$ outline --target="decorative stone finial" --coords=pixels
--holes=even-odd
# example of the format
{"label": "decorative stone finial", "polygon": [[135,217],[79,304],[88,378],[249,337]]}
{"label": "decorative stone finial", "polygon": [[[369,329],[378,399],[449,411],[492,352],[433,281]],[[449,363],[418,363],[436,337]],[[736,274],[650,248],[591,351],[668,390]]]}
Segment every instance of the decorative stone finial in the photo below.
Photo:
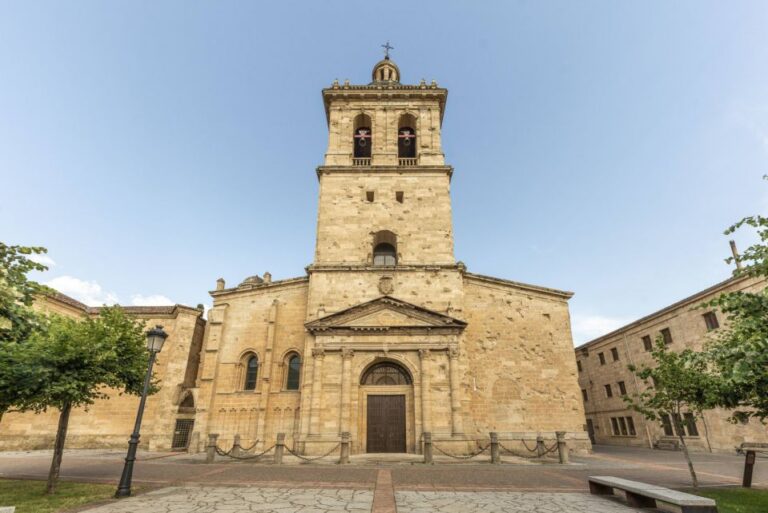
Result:
{"label": "decorative stone finial", "polygon": [[225,281],[223,278],[219,278],[216,282],[216,290],[224,290],[225,288]]}
{"label": "decorative stone finial", "polygon": [[268,271],[264,273],[263,278],[264,283],[271,283],[272,279],[272,275]]}

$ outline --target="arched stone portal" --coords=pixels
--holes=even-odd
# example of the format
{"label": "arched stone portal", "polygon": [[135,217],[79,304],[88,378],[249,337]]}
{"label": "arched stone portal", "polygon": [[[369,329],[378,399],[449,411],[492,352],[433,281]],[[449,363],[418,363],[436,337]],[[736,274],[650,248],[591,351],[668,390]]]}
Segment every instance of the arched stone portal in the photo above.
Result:
{"label": "arched stone portal", "polygon": [[408,370],[398,363],[388,360],[379,360],[367,367],[362,374],[360,381],[360,388],[363,426],[365,446],[365,453],[408,453],[409,427],[412,431],[413,416],[409,415],[413,404],[413,380]]}

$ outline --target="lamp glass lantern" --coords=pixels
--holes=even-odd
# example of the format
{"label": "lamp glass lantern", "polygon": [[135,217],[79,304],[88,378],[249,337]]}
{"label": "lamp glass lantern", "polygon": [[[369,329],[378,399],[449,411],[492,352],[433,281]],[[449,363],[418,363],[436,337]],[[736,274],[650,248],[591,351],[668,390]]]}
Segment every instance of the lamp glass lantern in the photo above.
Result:
{"label": "lamp glass lantern", "polygon": [[168,335],[162,328],[164,327],[158,325],[154,328],[150,329],[147,333],[147,347],[151,353],[159,353],[161,350]]}

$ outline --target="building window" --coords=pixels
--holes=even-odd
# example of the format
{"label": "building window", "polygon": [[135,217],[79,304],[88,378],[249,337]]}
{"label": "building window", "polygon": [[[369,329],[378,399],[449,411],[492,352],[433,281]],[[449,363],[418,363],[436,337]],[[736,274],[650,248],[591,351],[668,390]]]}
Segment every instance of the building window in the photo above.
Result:
{"label": "building window", "polygon": [[673,436],[673,434],[679,435],[681,430],[683,436],[695,437],[699,436],[699,434],[694,415],[689,412],[683,414],[682,419],[679,414],[674,414],[670,419],[670,416],[665,414],[661,418],[665,436]]}
{"label": "building window", "polygon": [[255,355],[251,355],[246,362],[246,370],[244,384],[244,390],[255,390],[257,382],[258,368],[258,357]]}
{"label": "building window", "polygon": [[373,365],[366,371],[361,380],[361,385],[385,385],[389,386],[396,385],[411,385],[411,379],[410,374],[398,364],[391,362],[384,362]]}
{"label": "building window", "polygon": [[636,432],[634,422],[632,417],[626,417],[627,427],[628,427],[629,435],[634,436],[636,436]]}
{"label": "building window", "polygon": [[396,235],[392,232],[385,230],[378,232],[374,235],[373,264],[375,266],[393,266],[397,264],[397,248]]}
{"label": "building window", "polygon": [[402,191],[396,191],[395,195],[396,197],[396,201],[400,203],[403,203],[404,201],[404,192]]}
{"label": "building window", "polygon": [[673,436],[673,431],[672,426],[669,415],[665,415],[667,414],[661,416],[662,427],[664,432],[665,437],[666,436]]}
{"label": "building window", "polygon": [[612,434],[615,436],[636,436],[636,433],[632,417],[611,417]]}
{"label": "building window", "polygon": [[694,415],[691,413],[684,413],[683,423],[687,432],[688,436],[699,436],[699,434],[696,423]]}
{"label": "building window", "polygon": [[642,337],[643,345],[646,352],[650,352],[653,348],[653,344],[650,335],[646,335]]}
{"label": "building window", "polygon": [[708,332],[709,331],[719,328],[719,323],[715,312],[708,312],[703,315]]}
{"label": "building window", "polygon": [[373,202],[375,197],[375,195],[374,191],[366,191],[366,200],[369,202]]}
{"label": "building window", "polygon": [[669,328],[665,328],[660,331],[665,345],[669,345],[673,342],[671,333]]}
{"label": "building window", "polygon": [[584,402],[588,402],[588,394],[586,389],[581,389],[582,397]]}
{"label": "building window", "polygon": [[618,384],[619,390],[621,395],[626,395],[627,392],[626,391],[625,382],[623,381],[619,381]]}
{"label": "building window", "polygon": [[299,390],[301,367],[301,359],[299,355],[293,352],[287,359],[287,368],[285,388],[287,390]]}
{"label": "building window", "polygon": [[604,353],[601,352],[597,354],[601,365],[605,365],[606,362]]}
{"label": "building window", "polygon": [[604,385],[604,386],[607,398],[611,398],[613,396],[612,389],[610,384],[609,384]]}
{"label": "building window", "polygon": [[577,360],[577,368],[578,372],[582,372],[582,364],[580,360]]}
{"label": "building window", "polygon": [[614,362],[619,360],[619,354],[617,348],[611,348],[611,354]]}

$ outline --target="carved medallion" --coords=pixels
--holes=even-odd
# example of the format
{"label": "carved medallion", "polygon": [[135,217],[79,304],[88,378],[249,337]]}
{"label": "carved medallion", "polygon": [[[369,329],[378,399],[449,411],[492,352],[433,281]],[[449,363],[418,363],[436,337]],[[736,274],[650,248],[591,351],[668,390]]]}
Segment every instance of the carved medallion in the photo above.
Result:
{"label": "carved medallion", "polygon": [[385,295],[391,294],[394,290],[394,281],[392,277],[388,276],[382,276],[379,281],[378,288],[381,293]]}

